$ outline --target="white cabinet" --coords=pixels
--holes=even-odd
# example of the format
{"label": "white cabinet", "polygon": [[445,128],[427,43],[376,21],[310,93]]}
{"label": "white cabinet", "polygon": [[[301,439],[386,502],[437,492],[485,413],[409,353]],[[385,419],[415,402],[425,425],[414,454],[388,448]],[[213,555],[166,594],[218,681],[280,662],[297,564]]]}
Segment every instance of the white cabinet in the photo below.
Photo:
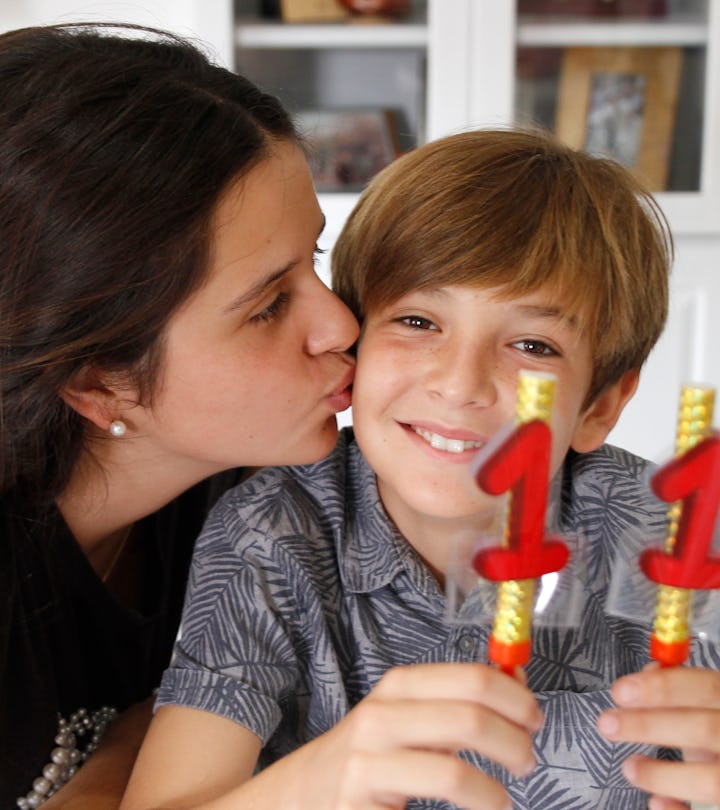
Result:
{"label": "white cabinet", "polygon": [[[284,24],[261,16],[262,0],[148,0],[141,2],[75,2],[71,0],[3,0],[0,10],[0,27],[87,17],[128,20],[167,27],[205,40],[224,63],[233,65],[281,97],[291,109],[337,107],[388,108],[400,111],[402,148],[466,128],[515,123],[549,116],[552,125],[563,69],[526,76],[526,66],[549,61],[581,47],[593,47],[610,58],[621,49],[671,48],[683,52],[683,65],[678,106],[673,119],[671,190],[657,191],[658,199],[669,219],[676,242],[677,260],[673,277],[672,309],[668,329],[647,364],[638,394],[610,439],[651,458],[662,459],[672,445],[677,391],[683,380],[703,381],[720,388],[720,355],[714,351],[711,326],[720,313],[720,0],[655,0],[664,13],[639,18],[596,16],[571,17],[521,13],[529,0],[413,0],[411,17],[398,22],[337,24]],[[320,194],[328,222],[324,244],[331,246],[358,194],[354,192]],[[656,79],[649,62],[647,81]],[[595,5],[612,7],[613,1]]]}
{"label": "white cabinet", "polygon": [[[305,67],[316,92],[293,94],[299,78],[294,74],[286,101],[344,106],[393,103],[388,100],[389,64],[395,59],[396,70],[406,77],[406,103],[413,107],[414,133],[420,142],[467,128],[515,123],[540,118],[536,109],[523,109],[528,90],[527,79],[518,75],[528,54],[551,57],[582,46],[597,48],[610,57],[621,49],[671,48],[683,53],[683,72],[673,132],[672,160],[679,166],[670,179],[680,190],[656,192],[676,239],[677,260],[672,282],[671,313],[667,329],[644,370],[639,391],[609,439],[641,454],[661,461],[672,449],[677,393],[682,382],[695,379],[720,387],[720,358],[712,349],[711,323],[720,310],[720,0],[667,0],[664,14],[642,18],[578,17],[518,14],[517,3],[493,0],[432,0],[416,3],[410,22],[373,25],[286,25],[253,19],[253,0],[240,0],[236,31],[240,67],[262,83],[264,73],[269,79],[280,55],[294,48],[297,61],[290,68]],[[320,195],[328,219],[327,244],[332,244],[357,195],[335,193]],[[561,74],[542,78],[552,94],[557,93]],[[370,63],[363,66],[360,52],[369,54]],[[415,66],[416,82],[406,76]]]}
{"label": "white cabinet", "polygon": [[[657,193],[675,234],[720,234],[720,128],[720,2],[716,0],[666,0],[664,15],[643,17],[517,15],[516,3],[491,0],[416,0],[409,20],[383,24],[291,25],[260,18],[258,0],[237,0],[235,29],[237,67],[279,94],[291,105],[333,107],[402,105],[411,134],[410,145],[466,128],[541,119],[536,110],[522,110],[522,90],[529,82],[517,81],[516,67],[523,65],[523,54],[551,55],[584,45],[607,53],[624,49],[641,52],[661,46],[683,52],[683,82],[672,136],[677,178],[674,191]],[[612,1],[595,5],[612,7]]]}

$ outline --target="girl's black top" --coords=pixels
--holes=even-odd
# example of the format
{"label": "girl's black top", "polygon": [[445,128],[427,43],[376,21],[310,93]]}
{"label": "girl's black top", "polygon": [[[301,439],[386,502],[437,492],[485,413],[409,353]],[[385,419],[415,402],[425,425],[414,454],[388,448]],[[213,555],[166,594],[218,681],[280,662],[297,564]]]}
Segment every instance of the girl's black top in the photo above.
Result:
{"label": "girl's black top", "polygon": [[242,470],[234,470],[201,482],[137,526],[147,565],[141,610],[126,608],[114,599],[90,565],[57,509],[51,507],[45,515],[29,514],[10,498],[0,498],[0,810],[15,810],[17,797],[26,795],[51,759],[61,718],[67,720],[81,708],[91,714],[102,707],[114,707],[119,712],[151,695],[168,663],[179,621],[192,548],[211,505],[224,490],[241,480]]}

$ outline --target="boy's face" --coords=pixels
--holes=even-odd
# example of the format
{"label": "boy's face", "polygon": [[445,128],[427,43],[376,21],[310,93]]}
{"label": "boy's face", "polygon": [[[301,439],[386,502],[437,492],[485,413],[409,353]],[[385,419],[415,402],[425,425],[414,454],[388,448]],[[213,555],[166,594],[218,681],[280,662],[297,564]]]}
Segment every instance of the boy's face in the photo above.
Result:
{"label": "boy's face", "polygon": [[506,302],[496,297],[498,290],[453,286],[431,291],[415,291],[366,318],[359,347],[353,398],[353,421],[358,442],[377,477],[380,494],[388,514],[410,542],[430,531],[487,523],[488,509],[495,510],[498,503],[476,487],[468,468],[479,447],[514,419],[518,373],[522,369],[554,373],[557,379],[553,425],[552,476],[572,444],[579,450],[594,449],[587,443],[599,445],[605,436],[588,436],[587,414],[581,410],[593,373],[591,345],[570,318],[566,317],[548,292],[539,291]]}

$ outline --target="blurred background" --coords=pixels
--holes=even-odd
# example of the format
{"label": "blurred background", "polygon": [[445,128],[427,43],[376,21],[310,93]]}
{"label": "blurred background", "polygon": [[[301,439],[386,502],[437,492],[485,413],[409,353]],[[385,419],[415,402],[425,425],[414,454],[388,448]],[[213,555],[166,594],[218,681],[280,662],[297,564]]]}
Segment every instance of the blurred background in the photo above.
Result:
{"label": "blurred background", "polygon": [[[540,122],[574,145],[610,155],[624,163],[653,189],[670,222],[677,250],[669,325],[643,372],[640,389],[609,440],[659,462],[671,456],[680,384],[690,381],[720,387],[720,353],[712,324],[720,314],[720,0],[346,0],[144,0],[140,2],[79,2],[75,0],[0,0],[0,29],[74,20],[128,21],[167,28],[198,40],[217,59],[278,95],[296,116],[315,147],[313,171],[328,223],[322,246],[330,248],[365,182],[396,155],[426,141],[464,128]],[[328,255],[320,269],[327,281]]]}

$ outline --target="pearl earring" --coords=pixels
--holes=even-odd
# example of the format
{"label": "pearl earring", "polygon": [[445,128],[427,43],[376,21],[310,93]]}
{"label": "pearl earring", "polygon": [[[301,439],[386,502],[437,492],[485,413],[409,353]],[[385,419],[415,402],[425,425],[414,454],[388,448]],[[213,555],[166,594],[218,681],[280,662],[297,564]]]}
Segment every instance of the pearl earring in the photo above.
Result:
{"label": "pearl earring", "polygon": [[110,423],[109,430],[110,434],[114,437],[121,437],[125,435],[127,428],[126,424],[120,420],[115,420]]}

